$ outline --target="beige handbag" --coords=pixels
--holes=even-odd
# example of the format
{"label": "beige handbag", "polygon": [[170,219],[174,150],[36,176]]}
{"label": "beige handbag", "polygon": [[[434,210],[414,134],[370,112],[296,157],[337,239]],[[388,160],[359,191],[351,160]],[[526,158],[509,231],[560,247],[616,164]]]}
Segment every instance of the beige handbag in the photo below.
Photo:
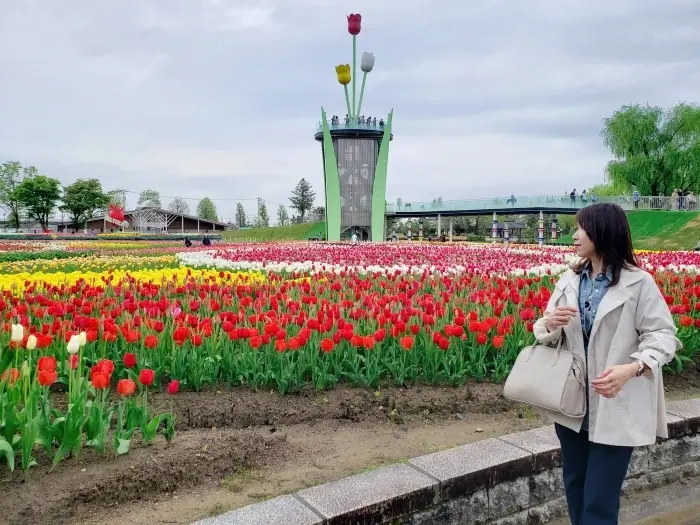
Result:
{"label": "beige handbag", "polygon": [[583,368],[572,352],[561,346],[565,338],[563,330],[556,348],[538,344],[523,349],[518,356],[504,386],[504,398],[560,413],[571,418],[583,418],[586,410],[585,379]]}

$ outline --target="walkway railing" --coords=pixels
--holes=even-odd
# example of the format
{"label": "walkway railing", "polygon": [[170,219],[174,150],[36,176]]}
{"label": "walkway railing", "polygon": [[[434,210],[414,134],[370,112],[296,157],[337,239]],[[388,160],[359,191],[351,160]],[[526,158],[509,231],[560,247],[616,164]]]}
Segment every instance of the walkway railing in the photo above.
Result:
{"label": "walkway railing", "polygon": [[695,211],[699,209],[697,197],[693,196],[678,197],[646,196],[635,197],[631,196],[599,197],[594,201],[589,198],[584,200],[579,197],[571,199],[569,195],[563,196],[543,196],[517,196],[513,199],[509,197],[501,197],[485,199],[455,200],[428,202],[402,202],[400,198],[394,203],[387,204],[387,213],[436,212],[476,211],[481,210],[487,211],[530,208],[537,209],[565,209],[577,210],[596,202],[616,203],[626,210],[631,211],[636,209],[645,210],[658,210]]}
{"label": "walkway railing", "polygon": [[[329,130],[364,130],[383,131],[385,127],[385,122],[378,119],[375,125],[373,120],[372,123],[362,123],[358,122],[354,123],[352,121],[346,124],[343,119],[337,124],[331,124],[329,119]],[[319,133],[323,131],[322,123],[318,122],[316,126],[316,132]]]}

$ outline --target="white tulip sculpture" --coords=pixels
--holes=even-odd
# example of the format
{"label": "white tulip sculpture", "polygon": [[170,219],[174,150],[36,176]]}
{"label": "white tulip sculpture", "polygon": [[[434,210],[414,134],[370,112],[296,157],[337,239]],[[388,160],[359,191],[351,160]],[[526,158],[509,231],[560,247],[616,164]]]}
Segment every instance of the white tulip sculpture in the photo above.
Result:
{"label": "white tulip sculpture", "polygon": [[363,72],[363,76],[358,107],[355,117],[357,119],[357,115],[361,115],[361,110],[362,104],[366,81],[367,74],[372,71],[375,63],[375,57],[373,53],[364,52],[361,57],[361,69]]}

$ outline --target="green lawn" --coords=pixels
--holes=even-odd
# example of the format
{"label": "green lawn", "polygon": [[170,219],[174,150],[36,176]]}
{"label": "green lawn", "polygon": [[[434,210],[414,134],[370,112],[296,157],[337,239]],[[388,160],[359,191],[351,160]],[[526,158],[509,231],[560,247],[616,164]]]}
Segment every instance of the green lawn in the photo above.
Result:
{"label": "green lawn", "polygon": [[[700,212],[646,211],[637,211],[628,213],[629,220],[635,248],[641,249],[664,250],[692,250],[700,239]],[[559,240],[560,244],[572,244],[572,237],[570,233]]]}
{"label": "green lawn", "polygon": [[247,242],[291,241],[300,240],[304,240],[317,237],[319,233],[324,236],[325,229],[323,221],[316,223],[308,223],[277,227],[259,228],[254,228],[231,231],[227,231],[223,233],[224,239],[228,241]]}

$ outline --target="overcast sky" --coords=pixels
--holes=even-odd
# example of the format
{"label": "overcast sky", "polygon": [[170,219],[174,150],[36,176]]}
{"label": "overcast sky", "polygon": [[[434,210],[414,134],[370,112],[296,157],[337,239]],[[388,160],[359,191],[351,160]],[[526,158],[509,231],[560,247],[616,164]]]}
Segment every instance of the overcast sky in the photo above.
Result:
{"label": "overcast sky", "polygon": [[0,0],[0,161],[17,159],[67,183],[81,177],[99,177],[105,189],[123,188],[134,192],[151,187],[166,195],[190,198],[213,197],[223,217],[233,217],[236,199],[264,198],[270,202],[288,204],[288,193],[302,176],[311,181],[322,205],[322,171],[320,147],[313,137],[322,104],[330,114],[346,114],[343,90],[336,80],[334,65],[351,62],[352,48],[345,15],[354,11],[364,15],[357,50],[375,52],[377,65],[368,78],[363,114],[381,116],[394,109],[394,134],[389,161],[388,200],[418,201],[436,196],[451,199],[514,194],[555,194],[601,182],[608,157],[600,138],[601,120],[623,104],[636,103],[670,106],[680,101],[700,101],[700,0],[543,0],[523,1],[407,0],[163,0]]}

